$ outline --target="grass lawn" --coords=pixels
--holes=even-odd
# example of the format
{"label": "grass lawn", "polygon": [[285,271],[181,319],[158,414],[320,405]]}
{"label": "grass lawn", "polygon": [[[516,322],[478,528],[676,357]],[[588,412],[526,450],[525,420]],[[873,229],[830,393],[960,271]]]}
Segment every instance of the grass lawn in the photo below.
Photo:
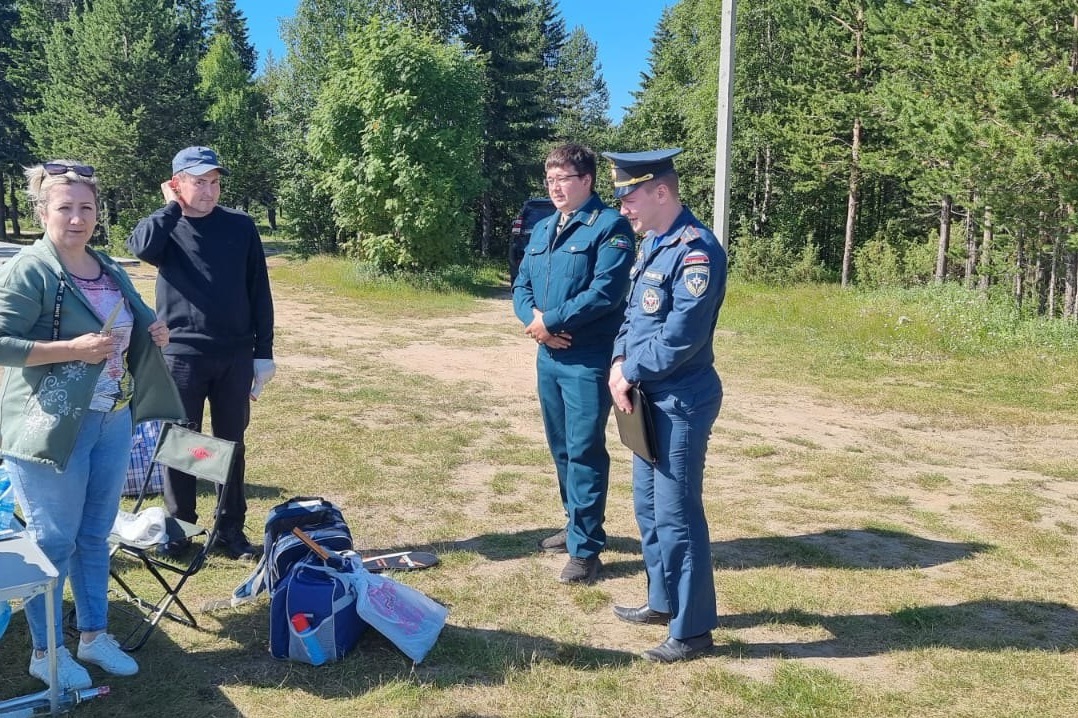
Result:
{"label": "grass lawn", "polygon": [[[267,508],[293,495],[322,495],[342,505],[361,551],[431,548],[443,558],[440,567],[396,577],[451,607],[449,622],[427,660],[416,666],[373,632],[342,662],[318,668],[273,660],[268,654],[267,601],[199,616],[202,631],[166,623],[137,655],[142,671],[133,678],[93,677],[112,686],[112,695],[77,708],[83,716],[440,716],[671,716],[789,718],[1078,716],[1078,586],[1074,580],[1078,518],[1078,439],[1075,434],[1078,327],[1019,321],[962,293],[943,291],[859,293],[831,287],[771,288],[732,282],[715,343],[727,397],[711,441],[705,487],[721,620],[714,655],[681,666],[655,666],[635,657],[664,639],[663,628],[620,625],[610,606],[640,602],[645,589],[631,499],[628,456],[609,430],[612,469],[603,580],[585,588],[555,582],[564,558],[535,554],[535,541],[561,526],[560,506],[541,429],[532,368],[534,352],[513,317],[503,282],[490,270],[379,282],[340,260],[274,262],[278,374],[254,406],[248,446],[248,532],[258,537]],[[29,637],[18,615],[1,642],[0,698],[40,688],[26,673]],[[227,596],[251,568],[215,557],[184,591],[192,606]],[[206,488],[199,509],[208,515],[212,498]],[[135,275],[147,295],[153,283]]]}

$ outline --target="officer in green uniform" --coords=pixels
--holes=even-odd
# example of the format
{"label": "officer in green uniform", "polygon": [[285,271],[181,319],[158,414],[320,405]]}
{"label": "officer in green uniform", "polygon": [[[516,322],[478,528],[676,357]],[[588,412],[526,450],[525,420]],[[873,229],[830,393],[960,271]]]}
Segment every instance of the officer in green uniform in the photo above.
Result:
{"label": "officer in green uniform", "polygon": [[592,583],[602,567],[599,555],[606,543],[604,524],[610,462],[605,443],[605,432],[612,401],[607,386],[613,342],[624,315],[629,269],[633,261],[634,239],[630,224],[614,210],[606,206],[595,192],[596,156],[589,148],[567,143],[552,150],[545,163],[546,185],[557,212],[536,224],[513,286],[514,310],[526,333],[538,343],[537,369],[538,391],[545,431],[555,465],[567,527],[540,542],[540,550],[570,554],[559,579],[564,583]]}
{"label": "officer in green uniform", "polygon": [[655,433],[656,463],[633,456],[633,497],[648,581],[647,602],[637,607],[614,606],[614,614],[623,621],[640,624],[669,624],[668,640],[643,654],[644,659],[665,663],[696,658],[712,648],[711,630],[717,626],[717,607],[708,528],[703,505],[703,478],[708,439],[722,402],[722,384],[714,366],[713,335],[726,287],[727,256],[716,237],[679,200],[679,181],[672,161],[681,149],[646,152],[603,154],[614,163],[615,196],[621,200],[621,211],[636,232],[645,235],[631,273],[632,284],[625,319],[615,342],[609,388],[618,410],[631,411],[630,386],[638,385],[649,401]]}

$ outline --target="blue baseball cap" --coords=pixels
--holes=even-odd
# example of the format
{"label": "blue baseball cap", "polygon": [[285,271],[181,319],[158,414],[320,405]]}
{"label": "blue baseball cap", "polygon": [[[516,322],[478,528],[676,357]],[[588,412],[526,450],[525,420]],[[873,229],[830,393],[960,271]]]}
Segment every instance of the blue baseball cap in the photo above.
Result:
{"label": "blue baseball cap", "polygon": [[175,155],[172,161],[172,170],[174,175],[183,172],[193,175],[199,176],[213,170],[218,170],[221,174],[226,176],[230,174],[229,170],[219,164],[218,156],[215,151],[207,147],[193,146],[184,149]]}
{"label": "blue baseball cap", "polygon": [[682,148],[672,148],[649,151],[621,153],[605,152],[601,154],[613,163],[614,196],[619,200],[632,192],[642,183],[675,172],[673,158],[682,152]]}

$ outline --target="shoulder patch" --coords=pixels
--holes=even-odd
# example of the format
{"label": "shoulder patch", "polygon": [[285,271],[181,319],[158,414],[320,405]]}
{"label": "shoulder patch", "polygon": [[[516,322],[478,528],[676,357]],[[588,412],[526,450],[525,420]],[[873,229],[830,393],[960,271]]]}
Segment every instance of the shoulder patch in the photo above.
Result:
{"label": "shoulder patch", "polygon": [[698,250],[694,250],[685,255],[683,262],[684,265],[697,265],[701,264],[706,265],[710,263],[710,260],[708,256],[705,252]]}
{"label": "shoulder patch", "polygon": [[609,240],[609,246],[619,249],[628,250],[633,249],[633,245],[629,238],[624,235],[616,235]]}
{"label": "shoulder patch", "polygon": [[699,298],[706,292],[709,282],[709,266],[705,264],[696,264],[685,267],[684,276],[684,284],[689,293],[695,298]]}

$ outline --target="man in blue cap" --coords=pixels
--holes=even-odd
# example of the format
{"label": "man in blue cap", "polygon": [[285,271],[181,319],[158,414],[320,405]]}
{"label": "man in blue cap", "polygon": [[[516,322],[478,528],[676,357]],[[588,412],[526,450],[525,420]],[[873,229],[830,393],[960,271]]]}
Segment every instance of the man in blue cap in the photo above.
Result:
{"label": "man in blue cap", "polygon": [[613,341],[622,320],[634,245],[632,228],[616,211],[606,206],[595,191],[596,157],[592,150],[579,144],[564,144],[551,151],[545,162],[547,191],[557,211],[535,225],[513,287],[514,309],[527,335],[539,344],[537,360],[538,393],[547,440],[554,461],[566,523],[565,528],[539,542],[540,551],[570,554],[558,580],[564,583],[591,583],[597,579],[601,566],[599,555],[607,543],[604,525],[610,462],[604,439],[612,401],[607,387]]}
{"label": "man in blue cap", "polygon": [[615,340],[609,387],[617,411],[632,412],[629,388],[637,385],[650,402],[657,460],[653,464],[638,456],[633,457],[633,495],[648,583],[647,601],[639,607],[614,606],[617,618],[635,624],[669,624],[668,640],[641,655],[648,660],[665,663],[691,659],[711,651],[712,631],[718,624],[709,532],[703,504],[703,473],[709,435],[722,403],[722,385],[714,366],[714,330],[725,292],[727,256],[716,237],[680,202],[678,177],[672,161],[681,149],[631,153],[603,153],[613,164],[615,195],[621,202],[621,211],[637,233],[645,235],[630,275],[632,282],[625,319]]}
{"label": "man in blue cap", "polygon": [[[247,506],[244,493],[244,434],[250,420],[250,403],[275,373],[273,358],[273,306],[262,241],[253,220],[244,212],[219,206],[221,177],[230,174],[210,147],[192,146],[177,152],[172,163],[173,177],[160,185],[166,205],[138,223],[127,244],[136,257],[157,267],[156,302],[158,316],[168,324],[171,341],[164,354],[182,398],[190,427],[201,432],[205,403],[209,402],[214,436],[238,442],[238,454],[221,509],[219,529],[214,548],[234,559],[252,560],[259,553],[243,532]],[[169,469],[164,486],[166,508],[172,516],[190,522],[197,522],[195,477]],[[183,553],[190,544],[189,538],[167,543],[165,553],[175,556]]]}

